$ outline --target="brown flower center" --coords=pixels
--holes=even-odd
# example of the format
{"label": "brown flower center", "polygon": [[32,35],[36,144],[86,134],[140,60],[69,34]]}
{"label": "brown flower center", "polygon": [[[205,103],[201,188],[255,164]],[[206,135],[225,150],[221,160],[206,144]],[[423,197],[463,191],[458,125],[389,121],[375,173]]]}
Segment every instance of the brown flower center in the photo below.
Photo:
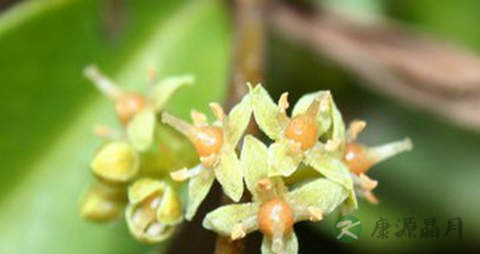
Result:
{"label": "brown flower center", "polygon": [[292,231],[294,220],[292,211],[290,205],[286,202],[280,199],[273,199],[261,205],[259,209],[258,216],[258,221],[259,227],[261,232],[267,235],[272,236],[277,230],[281,230],[284,234],[288,234]]}
{"label": "brown flower center", "polygon": [[306,150],[312,147],[316,144],[318,136],[318,127],[316,122],[314,118],[309,115],[303,114],[292,118],[285,131],[285,134],[287,138],[295,141],[301,144],[301,150]]}

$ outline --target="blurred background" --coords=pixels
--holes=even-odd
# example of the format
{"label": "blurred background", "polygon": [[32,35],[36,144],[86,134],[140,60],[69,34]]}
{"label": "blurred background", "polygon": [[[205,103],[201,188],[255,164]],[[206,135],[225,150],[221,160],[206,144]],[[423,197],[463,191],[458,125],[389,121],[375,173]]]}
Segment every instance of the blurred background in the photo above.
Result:
{"label": "blurred background", "polygon": [[[359,139],[370,146],[409,137],[414,141],[415,150],[375,166],[368,175],[380,182],[375,192],[382,202],[376,206],[361,201],[356,217],[362,221],[363,233],[358,241],[348,244],[337,241],[331,232],[336,215],[321,223],[299,223],[296,227],[300,243],[300,253],[328,253],[472,251],[479,247],[480,220],[479,211],[480,91],[480,31],[477,27],[480,21],[480,2],[468,0],[446,1],[422,0],[321,0],[317,1],[271,1],[268,8],[264,42],[265,85],[276,99],[284,91],[289,91],[291,102],[295,102],[302,94],[321,89],[330,89],[347,122],[357,118],[366,120],[369,126]],[[227,1],[38,0],[34,1],[0,0],[0,111],[1,119],[0,144],[1,165],[0,189],[0,253],[188,253],[212,253],[214,233],[190,225],[165,244],[153,246],[138,243],[129,234],[124,221],[99,225],[81,220],[78,214],[79,197],[93,179],[87,166],[101,140],[92,134],[92,127],[96,122],[119,127],[111,103],[101,96],[82,75],[84,66],[94,63],[123,87],[141,91],[147,86],[147,65],[154,65],[160,77],[193,72],[197,80],[195,87],[179,91],[167,110],[184,118],[192,107],[206,112],[209,101],[225,101],[232,70],[236,23],[234,18],[237,6]],[[424,219],[435,217],[441,232],[440,239],[420,238],[420,228],[425,227]],[[403,218],[416,217],[416,238],[397,237],[393,234],[403,228]],[[388,240],[371,236],[380,216],[392,224]],[[455,231],[444,237],[448,219],[457,218],[463,219],[463,238]],[[258,242],[259,234],[254,234],[249,242]]]}

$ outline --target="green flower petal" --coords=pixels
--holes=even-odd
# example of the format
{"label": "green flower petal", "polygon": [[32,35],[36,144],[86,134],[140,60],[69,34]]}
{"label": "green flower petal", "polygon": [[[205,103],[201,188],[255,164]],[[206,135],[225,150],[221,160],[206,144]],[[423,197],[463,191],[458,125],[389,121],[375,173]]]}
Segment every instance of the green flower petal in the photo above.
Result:
{"label": "green flower petal", "polygon": [[198,208],[207,195],[215,179],[213,172],[209,169],[204,168],[201,164],[196,167],[202,167],[201,173],[198,175],[190,179],[188,185],[188,191],[189,195],[188,198],[188,202],[186,210],[186,214],[185,216],[187,220],[191,220],[194,216]]}
{"label": "green flower petal", "polygon": [[127,206],[126,213],[126,219],[128,228],[131,234],[138,240],[142,242],[149,243],[157,243],[162,241],[170,237],[174,233],[176,226],[171,226],[165,225],[158,222],[151,223],[149,222],[149,226],[145,226],[144,222],[139,222],[134,219],[134,213],[136,209],[136,205],[131,204]]}
{"label": "green flower petal", "polygon": [[292,155],[289,150],[287,142],[274,142],[268,149],[268,164],[270,165],[269,172],[269,177],[276,176],[282,176],[286,177],[291,175],[297,170],[298,166],[302,160],[302,154],[296,155]]}
{"label": "green flower petal", "polygon": [[244,173],[245,182],[248,190],[252,193],[254,200],[257,200],[256,189],[257,182],[260,180],[268,177],[268,166],[266,158],[268,157],[268,150],[266,146],[260,141],[251,135],[247,135],[244,139],[243,144],[241,155],[241,162]]}
{"label": "green flower petal", "polygon": [[[297,254],[298,252],[298,240],[295,233],[293,231],[288,237],[284,238],[284,248],[283,252],[280,253],[284,254]],[[272,243],[271,238],[267,237],[264,237],[262,241],[261,249],[261,253],[264,254],[278,254],[271,249]]]}
{"label": "green flower petal", "polygon": [[162,194],[166,186],[165,182],[152,179],[148,178],[143,178],[138,180],[137,180],[129,187],[128,191],[128,195],[129,203],[134,204],[141,202],[143,200],[155,192],[159,192],[160,196]]}
{"label": "green flower petal", "polygon": [[341,160],[335,157],[329,155],[323,150],[317,146],[308,151],[306,154],[304,161],[305,164],[310,166],[331,180],[336,182],[344,186],[348,190],[353,190],[353,181],[348,168]]}
{"label": "green flower petal", "polygon": [[184,86],[191,85],[194,83],[194,77],[191,75],[183,75],[185,76],[172,77],[162,80],[153,88],[151,100],[154,108],[157,112],[164,109],[168,101],[176,91],[180,88]]}
{"label": "green flower petal", "polygon": [[166,225],[174,225],[179,223],[182,219],[182,208],[180,200],[176,191],[172,186],[167,185],[162,196],[162,200],[160,205],[157,211],[157,220],[162,223]]}
{"label": "green flower petal", "polygon": [[257,85],[251,92],[251,97],[255,119],[261,130],[264,131],[267,136],[274,140],[279,140],[283,135],[283,129],[288,125],[288,120],[281,114],[277,105],[272,99],[268,93],[261,85]]}
{"label": "green flower petal", "polygon": [[241,165],[239,160],[234,149],[230,147],[228,143],[225,143],[220,153],[220,161],[214,169],[215,174],[216,178],[221,185],[225,194],[230,197],[233,201],[238,202],[242,196],[244,188],[243,183],[243,174]]}
{"label": "green flower petal", "polygon": [[[326,214],[330,213],[346,199],[349,192],[341,185],[324,178],[320,178],[295,189],[287,194],[287,199],[293,208],[304,210],[310,207],[320,208]],[[308,217],[301,216],[296,220],[303,220],[308,219]]]}
{"label": "green flower petal", "polygon": [[128,138],[134,148],[138,151],[144,151],[148,149],[151,145],[153,141],[156,118],[153,109],[148,107],[137,114],[136,114],[132,121],[128,124],[127,128],[127,132]]}
{"label": "green flower petal", "polygon": [[228,115],[224,120],[224,126],[226,139],[232,147],[236,147],[237,144],[243,134],[249,123],[252,112],[252,107],[251,102],[250,95],[245,95],[241,101],[241,102],[234,106]]}
{"label": "green flower petal", "polygon": [[[243,204],[234,204],[222,206],[207,214],[203,221],[203,227],[210,230],[214,231],[224,236],[230,236],[231,233],[234,226],[247,220],[250,221],[255,220],[258,212],[258,205],[255,203],[247,203]],[[248,233],[258,229],[258,225],[255,223],[248,223],[250,227],[245,228],[245,233]]]}

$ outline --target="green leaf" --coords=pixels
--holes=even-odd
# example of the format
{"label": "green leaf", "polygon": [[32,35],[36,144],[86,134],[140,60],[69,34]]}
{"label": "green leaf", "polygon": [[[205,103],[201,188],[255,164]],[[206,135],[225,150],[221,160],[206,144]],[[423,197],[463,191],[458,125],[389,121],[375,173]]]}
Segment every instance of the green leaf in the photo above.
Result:
{"label": "green leaf", "polygon": [[[147,66],[152,65],[164,76],[181,73],[193,73],[198,81],[195,87],[180,90],[167,107],[177,115],[186,116],[192,106],[204,110],[210,101],[221,101],[229,63],[229,37],[227,19],[220,3],[213,1],[193,1],[186,4],[182,1],[124,1],[123,26],[119,37],[112,38],[103,32],[109,29],[105,1],[66,1],[23,1],[0,14],[0,46],[2,53],[0,60],[0,93],[9,97],[0,102],[0,112],[3,117],[0,150],[5,159],[0,184],[2,190],[0,198],[0,224],[4,230],[0,237],[0,253],[144,253],[152,248],[136,242],[128,232],[124,220],[108,225],[98,225],[82,220],[79,216],[79,200],[84,189],[94,180],[88,168],[90,162],[102,140],[91,134],[92,126],[97,123],[119,126],[111,102],[101,96],[82,75],[83,68],[90,63],[96,63],[112,80],[133,90],[146,89]],[[158,254],[164,249],[163,245],[158,247]]]}
{"label": "green leaf", "polygon": [[138,151],[142,152],[148,150],[152,144],[154,137],[154,133],[156,121],[155,113],[152,108],[148,107],[143,110],[135,115],[131,122],[127,125],[127,133],[129,140],[134,148]]}
{"label": "green leaf", "polygon": [[[225,236],[230,236],[232,230],[235,225],[249,220],[256,219],[258,211],[258,205],[255,203],[247,203],[243,204],[235,204],[222,206],[207,214],[203,221],[203,227],[216,232]],[[252,231],[257,230],[257,226],[247,228],[245,233],[248,233]]]}

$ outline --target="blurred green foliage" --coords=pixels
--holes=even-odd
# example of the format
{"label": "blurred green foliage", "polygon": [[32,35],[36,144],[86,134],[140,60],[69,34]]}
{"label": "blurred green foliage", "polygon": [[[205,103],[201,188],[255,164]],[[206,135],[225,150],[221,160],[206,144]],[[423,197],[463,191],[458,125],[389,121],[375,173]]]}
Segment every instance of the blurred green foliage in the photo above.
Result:
{"label": "blurred green foliage", "polygon": [[0,225],[4,229],[0,235],[0,253],[142,253],[150,248],[139,244],[129,235],[123,221],[106,226],[93,225],[80,219],[78,215],[78,200],[83,190],[92,179],[88,168],[89,162],[101,139],[92,134],[92,124],[101,123],[117,126],[112,104],[102,97],[82,75],[82,70],[87,64],[96,63],[120,85],[135,89],[145,89],[148,64],[155,66],[160,78],[174,74],[193,73],[197,80],[194,87],[180,91],[170,104],[169,110],[178,115],[186,116],[191,106],[205,111],[210,101],[222,99],[228,66],[229,39],[228,23],[221,3],[209,1],[125,1],[125,27],[120,37],[114,40],[108,39],[102,17],[106,1],[65,1],[35,1],[21,3],[0,16],[0,47],[2,51],[0,59],[0,90],[5,99],[1,102],[2,129],[0,133],[2,161]]}

